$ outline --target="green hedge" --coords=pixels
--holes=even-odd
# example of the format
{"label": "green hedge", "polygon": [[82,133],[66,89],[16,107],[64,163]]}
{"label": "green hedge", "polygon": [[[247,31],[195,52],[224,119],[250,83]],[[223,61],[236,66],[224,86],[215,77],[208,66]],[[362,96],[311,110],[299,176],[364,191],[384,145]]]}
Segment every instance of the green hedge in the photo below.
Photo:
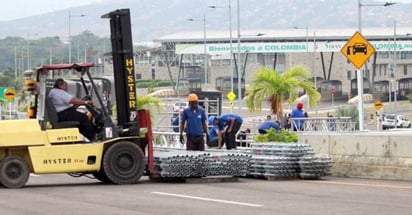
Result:
{"label": "green hedge", "polygon": [[268,132],[265,134],[261,134],[255,135],[255,141],[258,142],[297,142],[298,140],[298,134],[295,132],[284,129],[282,129],[279,131],[276,130],[272,128],[266,131]]}
{"label": "green hedge", "polygon": [[136,81],[136,87],[139,88],[159,87],[173,86],[172,81],[168,80],[140,80]]}

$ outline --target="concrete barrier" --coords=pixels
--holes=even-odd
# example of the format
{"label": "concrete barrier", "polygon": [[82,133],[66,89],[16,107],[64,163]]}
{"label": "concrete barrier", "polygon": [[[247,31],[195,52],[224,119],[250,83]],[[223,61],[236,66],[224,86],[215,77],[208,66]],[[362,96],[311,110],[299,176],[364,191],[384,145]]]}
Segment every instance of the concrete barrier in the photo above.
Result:
{"label": "concrete barrier", "polygon": [[299,134],[299,142],[307,143],[311,145],[317,154],[328,154],[335,162],[332,169],[332,175],[336,176],[357,177],[378,179],[412,180],[412,130],[401,130],[397,131],[371,132],[325,133],[317,133],[304,132]]}

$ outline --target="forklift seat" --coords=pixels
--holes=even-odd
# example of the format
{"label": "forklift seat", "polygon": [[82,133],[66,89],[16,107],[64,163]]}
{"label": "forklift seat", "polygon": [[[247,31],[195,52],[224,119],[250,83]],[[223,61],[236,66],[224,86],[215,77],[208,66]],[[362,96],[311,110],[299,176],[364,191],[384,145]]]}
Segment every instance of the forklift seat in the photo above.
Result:
{"label": "forklift seat", "polygon": [[81,124],[77,121],[69,121],[59,122],[58,119],[58,115],[56,110],[54,106],[48,97],[48,93],[45,97],[46,109],[45,113],[46,117],[46,120],[49,121],[52,126],[53,129],[64,128],[68,128],[77,127]]}

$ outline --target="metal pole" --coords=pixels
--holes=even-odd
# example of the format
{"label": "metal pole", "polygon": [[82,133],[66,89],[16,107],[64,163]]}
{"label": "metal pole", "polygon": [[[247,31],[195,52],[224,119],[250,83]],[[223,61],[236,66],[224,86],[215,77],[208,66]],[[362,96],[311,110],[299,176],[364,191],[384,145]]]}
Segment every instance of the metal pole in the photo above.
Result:
{"label": "metal pole", "polygon": [[204,77],[205,78],[204,83],[207,84],[208,82],[208,63],[207,50],[207,46],[206,29],[206,17],[204,12],[203,17],[203,28],[204,44],[204,74],[205,72]]}
{"label": "metal pole", "polygon": [[78,49],[80,49],[79,45],[79,41],[77,38],[77,61],[80,61],[80,50]]}
{"label": "metal pole", "polygon": [[[15,64],[14,62],[15,66],[14,64],[15,72],[15,80],[17,80],[18,70],[18,66],[17,51],[17,46],[14,46],[14,60]],[[1,117],[0,119],[1,121]]]}
{"label": "metal pole", "polygon": [[[362,67],[361,69],[357,69],[357,78],[358,96],[358,109],[359,115],[358,113],[359,121],[359,129],[360,131],[364,130],[364,127],[363,122],[364,124],[363,116],[364,118],[363,109],[363,82]],[[358,0],[358,30],[361,34],[362,29],[361,24],[361,9],[362,5],[361,4],[361,0]]]}
{"label": "metal pole", "polygon": [[237,53],[237,67],[238,85],[238,106],[240,111],[242,107],[242,97],[243,95],[241,93],[241,73],[242,69],[239,67],[241,67],[240,58],[241,60],[240,45],[240,9],[239,0],[237,0],[237,44],[238,48]]}
{"label": "metal pole", "polygon": [[27,33],[27,49],[26,47],[27,51],[27,70],[31,69],[30,68],[30,56],[29,51],[30,53],[29,49],[30,51],[29,45],[30,47],[29,40],[30,35],[31,34]]}
{"label": "metal pole", "polygon": [[397,90],[398,86],[396,78],[396,57],[397,52],[396,45],[396,20],[394,20],[394,45],[393,62],[393,69],[394,83],[395,87],[394,92],[394,105],[395,123],[395,128],[397,128]]}
{"label": "metal pole", "polygon": [[[360,131],[364,130],[364,126],[363,99],[363,76],[362,74],[363,66],[359,69],[357,69],[357,76],[358,96],[358,101],[359,121],[359,129]],[[358,0],[358,30],[360,33],[362,32],[361,9],[362,6],[385,6],[383,7],[390,6],[395,4],[397,4],[393,2],[379,3],[369,3],[363,4],[362,5],[361,0]]]}
{"label": "metal pole", "polygon": [[71,64],[71,14],[69,9],[68,22],[68,32],[69,48],[69,64]]}
{"label": "metal pole", "polygon": [[[315,67],[316,59],[316,48],[317,50],[316,45],[317,47],[316,42],[316,32],[313,32],[313,41],[314,45],[313,58],[313,64],[314,78],[315,76],[314,84],[317,91],[317,84],[316,71]],[[316,104],[316,106],[315,113],[317,117],[318,115],[318,107]]]}
{"label": "metal pole", "polygon": [[[230,64],[231,82],[231,91],[232,93],[234,88],[234,84],[233,65],[233,53],[232,36],[232,29],[231,12],[231,0],[229,0],[229,7],[228,5],[229,11],[229,22],[230,40]],[[233,112],[233,105],[231,105],[231,112]]]}

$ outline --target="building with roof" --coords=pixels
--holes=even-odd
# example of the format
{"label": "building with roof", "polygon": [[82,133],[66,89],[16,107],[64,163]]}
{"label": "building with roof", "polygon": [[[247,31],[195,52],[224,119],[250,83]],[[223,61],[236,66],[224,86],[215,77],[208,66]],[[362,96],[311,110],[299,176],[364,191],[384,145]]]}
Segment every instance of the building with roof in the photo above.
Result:
{"label": "building with roof", "polygon": [[[242,30],[239,36],[235,30],[231,39],[229,31],[214,31],[200,32],[181,32],[163,36],[153,41],[161,44],[161,48],[149,51],[137,52],[136,57],[137,71],[143,79],[167,79],[171,77],[176,80],[186,78],[200,78],[206,88],[212,89],[217,88],[216,84],[223,84],[225,89],[237,91],[237,84],[232,88],[231,77],[244,79],[247,86],[257,69],[264,66],[274,68],[282,72],[296,65],[304,65],[310,70],[318,88],[325,93],[324,97],[331,94],[333,88],[337,91],[342,92],[344,96],[353,97],[356,92],[356,68],[346,57],[343,52],[353,53],[357,50],[362,50],[362,46],[342,51],[343,47],[357,30],[353,28],[343,29],[295,29],[269,30]],[[412,87],[412,28],[364,28],[362,34],[374,47],[376,51],[366,62],[362,68],[364,80],[364,93],[371,93],[377,91],[391,94],[387,91],[401,90],[396,81],[406,80],[403,87],[408,89]],[[223,79],[221,77],[229,78],[229,82],[219,83]]]}

